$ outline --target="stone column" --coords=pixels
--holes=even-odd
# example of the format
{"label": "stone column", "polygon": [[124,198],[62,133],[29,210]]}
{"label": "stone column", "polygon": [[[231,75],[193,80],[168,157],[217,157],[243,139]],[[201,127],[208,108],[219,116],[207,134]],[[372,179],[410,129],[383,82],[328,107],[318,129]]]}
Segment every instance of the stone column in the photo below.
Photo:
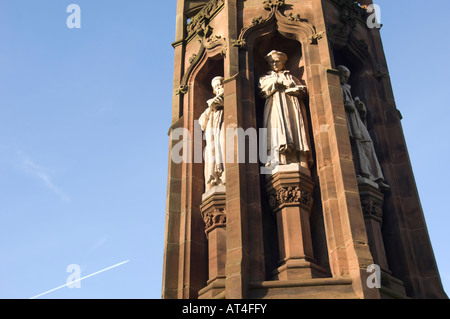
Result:
{"label": "stone column", "polygon": [[381,226],[383,215],[383,207],[384,195],[379,189],[377,184],[365,178],[358,177],[358,182],[362,207],[366,228],[370,248],[374,261],[382,270],[386,271],[389,269],[386,257],[382,235]]}
{"label": "stone column", "polygon": [[208,193],[203,195],[203,200],[201,206],[201,210],[202,216],[205,222],[205,231],[208,241],[208,269],[209,273],[207,286],[199,292],[199,299],[211,299],[224,292],[226,275],[225,274],[226,256],[227,252],[226,247],[226,194],[224,185],[212,188]]}
{"label": "stone column", "polygon": [[269,203],[276,217],[277,223],[280,257],[279,266],[273,273],[273,279],[278,280],[295,280],[312,278],[317,277],[324,277],[326,271],[317,265],[314,257],[310,225],[310,217],[313,200],[312,196],[314,184],[307,169],[303,168],[298,164],[291,164],[277,167],[266,179],[266,187],[269,197]]}
{"label": "stone column", "polygon": [[385,287],[384,292],[396,297],[397,295],[406,296],[406,294],[403,282],[392,276],[392,272],[390,271],[386,255],[382,234],[383,207],[384,197],[377,184],[363,177],[357,177],[362,207],[370,250],[375,264],[379,266],[381,270],[381,285]]}

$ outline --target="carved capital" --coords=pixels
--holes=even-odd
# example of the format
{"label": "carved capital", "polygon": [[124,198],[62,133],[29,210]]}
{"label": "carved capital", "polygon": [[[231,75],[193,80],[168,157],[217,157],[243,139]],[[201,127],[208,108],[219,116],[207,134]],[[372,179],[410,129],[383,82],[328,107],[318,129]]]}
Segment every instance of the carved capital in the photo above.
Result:
{"label": "carved capital", "polygon": [[363,214],[365,219],[373,219],[381,223],[383,218],[383,210],[384,196],[374,183],[370,183],[365,179],[359,179],[358,182],[359,190],[360,194],[361,204]]}
{"label": "carved capital", "polygon": [[269,203],[272,209],[276,210],[280,208],[281,206],[286,205],[296,205],[301,204],[309,208],[312,204],[312,197],[310,192],[297,186],[295,187],[284,187],[277,190],[269,194]]}
{"label": "carved capital", "polygon": [[367,197],[369,198],[364,198],[361,200],[362,210],[365,218],[373,218],[379,221],[381,221],[383,217],[383,211],[382,207],[383,205],[383,201],[378,199]]}
{"label": "carved capital", "polygon": [[226,213],[224,208],[215,208],[212,210],[208,211],[203,214],[203,218],[205,223],[205,227],[206,233],[207,233],[211,232],[214,228],[221,227],[225,227],[226,225]]}

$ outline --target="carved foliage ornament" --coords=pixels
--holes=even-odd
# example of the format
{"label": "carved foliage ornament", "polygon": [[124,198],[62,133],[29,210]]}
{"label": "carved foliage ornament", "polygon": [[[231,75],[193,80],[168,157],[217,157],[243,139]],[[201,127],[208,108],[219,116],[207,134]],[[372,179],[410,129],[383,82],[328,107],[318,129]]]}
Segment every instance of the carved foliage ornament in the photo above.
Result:
{"label": "carved foliage ornament", "polygon": [[318,40],[319,40],[323,38],[324,32],[318,32],[320,33],[315,33],[310,37],[311,43],[312,44],[318,44]]}
{"label": "carved foliage ornament", "polygon": [[373,218],[377,220],[381,221],[383,216],[383,202],[380,200],[368,197],[369,198],[365,198],[361,199],[361,203],[364,216],[367,218]]}
{"label": "carved foliage ornament", "polygon": [[209,36],[212,31],[209,25],[210,20],[214,17],[217,12],[222,8],[224,4],[224,0],[210,0],[201,10],[198,14],[191,19],[186,28],[187,34],[187,38],[189,38],[195,34],[199,34],[201,36]]}
{"label": "carved foliage ornament", "polygon": [[269,195],[269,203],[272,209],[276,209],[283,205],[288,204],[302,204],[309,207],[312,205],[312,200],[310,192],[302,189],[299,187],[284,187]]}
{"label": "carved foliage ornament", "polygon": [[275,19],[279,20],[280,19],[285,20],[284,23],[291,24],[297,24],[302,23],[308,30],[312,35],[310,38],[311,40],[311,44],[317,44],[317,41],[322,38],[323,33],[320,34],[316,33],[315,27],[309,24],[307,19],[304,19],[298,14],[291,13],[287,14],[280,11],[286,5],[285,0],[265,0],[263,3],[263,8],[271,12],[269,14],[265,19],[261,16],[253,18],[252,23],[248,26],[244,27],[241,31],[239,36],[237,40],[232,40],[232,45],[241,49],[246,49],[247,44],[246,40],[250,33],[259,28],[262,28],[271,24]]}
{"label": "carved foliage ornament", "polygon": [[300,15],[301,14],[297,14],[291,13],[290,14],[286,16],[289,21],[294,21],[301,22],[306,21],[304,22],[308,21],[306,19],[302,19]]}
{"label": "carved foliage ornament", "polygon": [[183,95],[187,93],[188,91],[188,86],[186,85],[181,85],[176,91],[176,95]]}
{"label": "carved foliage ornament", "polygon": [[226,213],[224,208],[214,208],[216,209],[206,212],[203,216],[203,218],[205,222],[205,227],[206,231],[207,231],[213,227],[219,226],[223,226],[222,227],[226,225]]}
{"label": "carved foliage ornament", "polygon": [[209,37],[204,41],[204,45],[207,50],[211,50],[219,46],[223,47],[222,48],[222,51],[219,53],[223,56],[227,55],[226,54],[227,47],[227,43],[226,39],[219,35],[214,35]]}
{"label": "carved foliage ornament", "polygon": [[273,9],[274,8],[280,8],[284,6],[285,4],[285,0],[265,0],[263,3],[264,9],[269,10],[269,11]]}
{"label": "carved foliage ornament", "polygon": [[342,30],[346,30],[348,29],[353,30],[356,26],[358,20],[366,21],[367,17],[367,12],[365,8],[360,5],[359,1],[349,0],[329,0],[339,9],[340,13],[339,20],[341,25],[337,26],[333,26]]}

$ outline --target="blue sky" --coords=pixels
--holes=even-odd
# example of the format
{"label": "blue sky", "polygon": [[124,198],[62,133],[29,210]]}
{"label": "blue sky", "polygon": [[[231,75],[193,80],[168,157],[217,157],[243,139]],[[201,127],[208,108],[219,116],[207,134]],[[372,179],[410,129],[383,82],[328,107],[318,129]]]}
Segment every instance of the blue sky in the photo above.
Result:
{"label": "blue sky", "polygon": [[[64,288],[50,293],[42,298],[159,298],[161,289],[168,148],[167,132],[170,125],[173,69],[173,48],[176,1],[112,0],[0,0],[0,298],[30,298],[66,283],[68,264],[79,264],[83,277],[124,261],[129,262],[81,282],[81,289]],[[422,1],[380,0],[383,27],[382,35],[397,104],[404,117],[403,124],[417,183],[436,256],[446,290],[450,291],[450,261],[447,251],[447,231],[450,221],[449,210],[442,200],[448,196],[446,183],[450,178],[446,163],[449,156],[448,93],[450,66],[447,60],[450,43],[448,33],[442,32],[450,13],[445,9],[448,1],[436,0],[429,4]],[[81,6],[82,29],[68,29],[66,8],[71,2]]]}
{"label": "blue sky", "polygon": [[70,264],[80,264],[82,277],[129,259],[129,263],[83,281],[81,289],[62,289],[45,296],[50,298],[160,298],[164,232],[164,220],[168,150],[168,129],[170,125],[172,88],[174,28],[176,1],[109,1],[76,0],[81,9],[82,29],[68,29],[66,7],[74,1],[48,0],[0,0],[0,112],[0,237],[0,298],[28,298],[64,284],[68,276],[65,268]]}

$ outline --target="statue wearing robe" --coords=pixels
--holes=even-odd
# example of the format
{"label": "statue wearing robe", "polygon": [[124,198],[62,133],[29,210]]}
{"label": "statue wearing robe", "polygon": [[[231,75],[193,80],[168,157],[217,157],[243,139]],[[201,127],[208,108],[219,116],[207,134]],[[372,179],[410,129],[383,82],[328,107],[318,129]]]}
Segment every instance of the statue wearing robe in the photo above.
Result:
{"label": "statue wearing robe", "polygon": [[367,113],[367,109],[364,103],[357,97],[352,98],[351,87],[348,83],[348,79],[351,73],[345,66],[338,66],[341,80],[341,86],[347,118],[348,128],[355,160],[355,167],[358,175],[370,179],[370,180],[379,184],[380,188],[385,189],[389,186],[383,183],[385,179],[375,151],[373,141],[364,122]]}
{"label": "statue wearing robe", "polygon": [[267,129],[267,149],[271,159],[265,166],[272,167],[281,164],[299,163],[304,167],[309,168],[312,161],[306,122],[306,116],[301,98],[305,93],[306,87],[301,85],[300,81],[284,68],[287,57],[283,52],[273,51],[265,57],[272,69],[269,73],[261,78],[259,83],[261,91],[260,96],[266,99],[264,110],[263,127]]}
{"label": "statue wearing robe", "polygon": [[205,187],[206,191],[210,190],[213,186],[225,185],[225,166],[224,162],[225,156],[225,142],[224,119],[224,113],[223,109],[224,105],[223,90],[223,77],[217,77],[213,79],[212,84],[216,96],[206,102],[208,106],[199,119],[199,123],[203,131],[205,132],[206,146],[204,153],[204,163]]}

